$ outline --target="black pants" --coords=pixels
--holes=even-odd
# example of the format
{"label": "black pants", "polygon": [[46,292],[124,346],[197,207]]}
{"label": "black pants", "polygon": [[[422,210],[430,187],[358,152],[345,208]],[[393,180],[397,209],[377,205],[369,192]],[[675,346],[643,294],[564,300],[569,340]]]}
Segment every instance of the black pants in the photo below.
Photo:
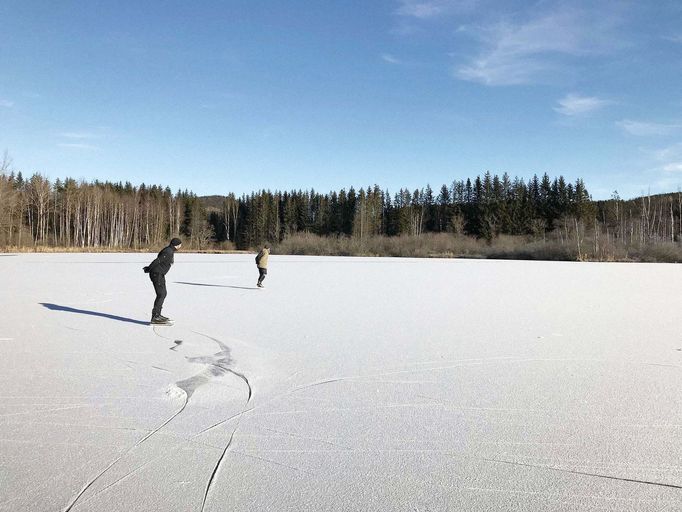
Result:
{"label": "black pants", "polygon": [[267,269],[265,268],[260,268],[259,266],[258,271],[259,269],[259,275],[258,284],[261,284],[265,278],[265,277],[267,273]]}
{"label": "black pants", "polygon": [[164,274],[154,273],[150,273],[149,275],[154,287],[156,293],[156,297],[153,308],[152,313],[152,318],[161,314],[162,307],[167,294],[165,278]]}

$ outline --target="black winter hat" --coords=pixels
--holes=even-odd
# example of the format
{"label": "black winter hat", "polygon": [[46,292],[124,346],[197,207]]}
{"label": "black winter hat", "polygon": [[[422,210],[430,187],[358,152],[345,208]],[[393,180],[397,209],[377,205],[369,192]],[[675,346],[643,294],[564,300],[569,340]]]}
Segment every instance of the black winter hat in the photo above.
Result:
{"label": "black winter hat", "polygon": [[178,238],[174,238],[170,241],[170,245],[176,247],[182,244],[182,241]]}

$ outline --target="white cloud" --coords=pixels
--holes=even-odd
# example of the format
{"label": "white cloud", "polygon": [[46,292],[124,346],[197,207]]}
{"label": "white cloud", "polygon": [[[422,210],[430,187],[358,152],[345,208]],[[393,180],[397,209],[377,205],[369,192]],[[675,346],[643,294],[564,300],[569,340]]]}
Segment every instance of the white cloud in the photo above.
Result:
{"label": "white cloud", "polygon": [[667,147],[653,151],[652,155],[655,160],[662,163],[662,165],[667,165],[678,161],[682,161],[682,143],[678,143]]}
{"label": "white cloud", "polygon": [[666,135],[678,129],[682,128],[682,124],[668,124],[649,122],[642,122],[629,120],[625,119],[616,123],[623,130],[632,135],[639,136],[649,136]]}
{"label": "white cloud", "polygon": [[59,147],[76,149],[89,150],[100,150],[100,148],[96,146],[88,144],[78,143],[60,143],[56,145]]}
{"label": "white cloud", "polygon": [[395,12],[402,16],[417,18],[422,20],[435,18],[443,15],[472,10],[478,4],[480,0],[399,0],[400,6]]}
{"label": "white cloud", "polygon": [[14,102],[8,100],[2,99],[0,99],[0,107],[9,108],[10,108],[14,106]]}
{"label": "white cloud", "polygon": [[460,27],[459,33],[468,34],[479,42],[481,48],[478,55],[472,59],[469,64],[460,66],[455,70],[455,76],[463,80],[476,82],[491,86],[518,85],[541,81],[565,66],[567,59],[598,55],[610,52],[618,45],[613,28],[618,24],[619,16],[580,10],[575,8],[561,7],[541,15],[534,14],[524,22],[503,21],[492,24]]}
{"label": "white cloud", "polygon": [[593,97],[580,96],[575,94],[569,94],[558,101],[559,106],[554,108],[554,110],[561,114],[568,116],[576,116],[587,115],[612,103],[611,101]]}
{"label": "white cloud", "polygon": [[663,166],[663,170],[667,172],[682,172],[682,162],[676,162],[674,163],[670,163]]}
{"label": "white cloud", "polygon": [[662,38],[665,40],[675,43],[682,43],[682,34],[675,34],[673,35],[663,36]]}
{"label": "white cloud", "polygon": [[682,173],[682,143],[677,143],[666,147],[654,150],[648,149],[642,149],[642,152],[646,155],[652,163],[651,167],[653,171],[667,175],[677,173]]}
{"label": "white cloud", "polygon": [[90,132],[62,132],[57,135],[64,138],[73,139],[96,139],[101,137]]}
{"label": "white cloud", "polygon": [[381,56],[382,60],[391,64],[402,64],[402,61],[393,56],[389,54],[382,54]]}

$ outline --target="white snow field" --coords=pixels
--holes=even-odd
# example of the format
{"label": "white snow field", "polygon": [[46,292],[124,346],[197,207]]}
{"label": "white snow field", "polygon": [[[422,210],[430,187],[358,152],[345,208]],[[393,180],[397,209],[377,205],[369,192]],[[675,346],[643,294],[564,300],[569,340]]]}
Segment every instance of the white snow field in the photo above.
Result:
{"label": "white snow field", "polygon": [[671,265],[272,256],[264,290],[257,289],[254,255],[196,255],[179,253],[167,278],[168,294],[163,312],[177,321],[171,328],[147,325],[155,293],[143,268],[154,254],[41,254],[0,256],[0,511],[146,512],[255,511],[682,511],[682,266]]}

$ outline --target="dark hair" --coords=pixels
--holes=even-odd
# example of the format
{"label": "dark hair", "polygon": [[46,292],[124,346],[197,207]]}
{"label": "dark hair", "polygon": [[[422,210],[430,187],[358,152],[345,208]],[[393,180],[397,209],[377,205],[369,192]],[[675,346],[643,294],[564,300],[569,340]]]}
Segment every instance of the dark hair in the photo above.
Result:
{"label": "dark hair", "polygon": [[176,247],[182,244],[182,241],[178,238],[174,238],[170,241],[170,245]]}
{"label": "dark hair", "polygon": [[265,249],[269,249],[269,245],[268,244],[264,244],[263,246]]}

